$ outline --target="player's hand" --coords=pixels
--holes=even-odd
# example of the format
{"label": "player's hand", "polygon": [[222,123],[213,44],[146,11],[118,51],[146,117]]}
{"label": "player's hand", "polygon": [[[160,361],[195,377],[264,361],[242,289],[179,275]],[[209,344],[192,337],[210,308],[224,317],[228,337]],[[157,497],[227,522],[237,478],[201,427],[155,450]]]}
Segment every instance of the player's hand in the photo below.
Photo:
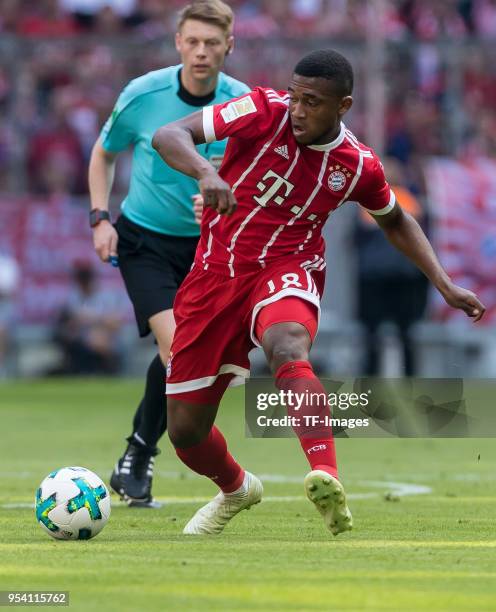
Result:
{"label": "player's hand", "polygon": [[204,204],[202,194],[196,194],[192,196],[194,214],[196,223],[200,225],[201,223]]}
{"label": "player's hand", "polygon": [[199,184],[201,195],[203,198],[204,206],[209,207],[221,214],[232,215],[236,209],[237,205],[236,199],[230,188],[229,184],[224,181],[214,170],[200,179]]}
{"label": "player's hand", "polygon": [[117,258],[118,235],[115,229],[109,221],[103,219],[93,230],[93,242],[95,250],[100,258],[104,262],[108,262],[111,257]]}
{"label": "player's hand", "polygon": [[451,284],[447,289],[442,292],[443,296],[448,305],[463,310],[468,316],[473,318],[474,322],[480,321],[485,312],[486,308],[480,301],[475,293],[453,284]]}

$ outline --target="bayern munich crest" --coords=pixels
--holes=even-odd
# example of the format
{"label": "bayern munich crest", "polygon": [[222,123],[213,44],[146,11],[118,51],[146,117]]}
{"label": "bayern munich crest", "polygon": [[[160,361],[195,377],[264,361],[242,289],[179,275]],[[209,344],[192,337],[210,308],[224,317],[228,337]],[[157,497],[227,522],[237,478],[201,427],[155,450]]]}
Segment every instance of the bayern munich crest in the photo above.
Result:
{"label": "bayern munich crest", "polygon": [[347,178],[351,177],[351,173],[345,168],[338,165],[330,167],[330,174],[328,180],[328,185],[331,190],[336,191],[340,191],[345,187]]}

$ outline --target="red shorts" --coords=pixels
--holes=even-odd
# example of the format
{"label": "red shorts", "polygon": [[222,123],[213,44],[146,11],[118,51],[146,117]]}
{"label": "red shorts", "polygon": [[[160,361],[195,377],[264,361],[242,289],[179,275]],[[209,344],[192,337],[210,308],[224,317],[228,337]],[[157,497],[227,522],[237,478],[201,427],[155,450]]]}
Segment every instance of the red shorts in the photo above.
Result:
{"label": "red shorts", "polygon": [[[176,328],[167,367],[167,395],[193,403],[218,404],[227,386],[242,382],[249,377],[249,363],[248,354],[254,346],[261,346],[255,334],[255,326],[258,313],[266,306],[289,296],[298,297],[315,306],[318,318],[320,314],[320,298],[324,290],[325,275],[323,258],[317,257],[301,256],[268,265],[265,269],[233,278],[223,277],[195,266],[185,279],[175,298],[174,309]],[[300,322],[309,329],[307,320]]]}

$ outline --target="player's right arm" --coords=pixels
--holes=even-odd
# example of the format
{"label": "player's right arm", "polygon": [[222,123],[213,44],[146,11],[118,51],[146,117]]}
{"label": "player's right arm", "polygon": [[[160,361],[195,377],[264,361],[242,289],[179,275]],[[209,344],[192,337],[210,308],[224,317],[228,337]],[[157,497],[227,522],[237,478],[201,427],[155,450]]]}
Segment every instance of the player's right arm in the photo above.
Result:
{"label": "player's right arm", "polygon": [[275,91],[256,88],[250,93],[214,106],[207,106],[203,110],[160,128],[156,131],[152,141],[152,146],[169,166],[198,180],[204,204],[220,213],[232,214],[236,206],[236,200],[229,185],[220,177],[212,166],[195,150],[195,145],[221,140],[229,137],[238,138],[247,142],[255,140],[274,131],[288,111],[287,103]]}
{"label": "player's right arm", "polygon": [[[91,208],[105,211],[109,211],[109,198],[113,183],[115,170],[116,153],[105,150],[102,146],[100,136],[95,143],[92,150],[89,166],[89,175],[88,173]],[[117,251],[118,237],[116,231],[110,222],[106,220],[102,220],[93,229],[93,241],[95,250],[102,261],[106,262],[111,257],[117,257]]]}
{"label": "player's right arm", "polygon": [[228,183],[224,181],[210,163],[197,152],[196,145],[206,143],[206,138],[203,125],[203,111],[199,111],[175,122],[162,126],[155,132],[152,142],[153,147],[164,161],[172,168],[198,180],[201,194],[203,198],[204,205],[212,208],[221,214],[232,214],[236,208],[236,200]]}

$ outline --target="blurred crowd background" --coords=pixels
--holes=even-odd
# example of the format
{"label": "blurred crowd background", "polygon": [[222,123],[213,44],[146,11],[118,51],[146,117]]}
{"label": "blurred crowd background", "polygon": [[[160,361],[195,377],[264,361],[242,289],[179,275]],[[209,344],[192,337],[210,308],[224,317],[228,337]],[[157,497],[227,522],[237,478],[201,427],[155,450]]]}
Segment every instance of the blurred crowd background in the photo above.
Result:
{"label": "blurred crowd background", "polygon": [[[379,120],[383,141],[373,143],[404,163],[416,190],[423,190],[418,158],[427,155],[496,155],[496,77],[495,72],[496,2],[492,0],[318,0],[235,0],[237,51],[228,61],[228,71],[250,84],[285,88],[294,61],[307,49],[323,44],[340,47],[351,56],[357,73],[357,101],[352,122],[356,136],[368,139],[366,115],[372,111],[363,90],[379,78],[385,89]],[[172,0],[0,0],[0,191],[22,193],[83,195],[87,192],[86,169],[90,149],[121,88],[130,78],[178,61],[173,45],[176,15],[183,2]],[[383,51],[378,54],[363,53],[375,33],[383,40]],[[122,175],[118,187],[122,192],[127,184]]]}
{"label": "blurred crowd background", "polygon": [[[309,49],[333,46],[349,57],[356,71],[355,104],[346,122],[353,132],[385,157],[392,182],[404,191],[404,197],[435,241],[444,231],[466,232],[456,248],[476,242],[481,231],[489,232],[481,243],[482,264],[472,257],[470,268],[456,271],[469,288],[484,286],[490,312],[485,327],[492,331],[496,308],[496,246],[496,183],[491,178],[496,167],[496,128],[496,0],[230,0],[235,13],[236,48],[226,66],[226,71],[249,84],[285,89],[294,63]],[[96,267],[103,291],[122,291],[117,275],[99,265],[93,255],[87,221],[87,166],[91,148],[121,89],[132,78],[178,61],[174,46],[175,18],[184,1],[177,0],[0,0],[0,223],[2,230],[0,249],[4,271],[0,276],[0,297],[3,328],[19,330],[12,343],[22,347],[42,336],[57,320],[69,296],[75,267]],[[474,371],[496,375],[496,354],[486,345],[487,331],[479,335],[455,317],[458,335],[439,324],[447,317],[435,296],[429,301],[412,270],[392,264],[386,273],[377,271],[385,257],[393,261],[393,254],[377,241],[368,221],[348,211],[337,219],[329,241],[330,255],[338,260],[332,271],[324,306],[322,354],[326,343],[340,344],[332,330],[344,330],[341,369],[353,373],[374,368],[383,372],[422,372],[419,362],[433,372],[432,360],[425,366],[425,345],[414,355],[393,350],[396,340],[409,343],[408,331],[413,321],[438,319],[437,332],[426,331],[425,339],[438,338],[439,374],[470,373],[469,363],[475,359]],[[406,319],[387,312],[381,319],[381,306],[367,307],[379,285],[358,282],[373,279],[401,276],[421,299]],[[461,196],[450,175],[484,196],[465,195],[473,205],[468,213],[472,226],[461,230],[449,215],[449,197],[443,207],[433,196]],[[119,162],[114,195],[116,208],[128,184],[130,155]],[[12,372],[37,372],[34,356],[18,361]],[[390,320],[397,325],[391,343],[388,334],[376,336],[378,326]],[[346,352],[355,336],[362,356],[356,363]],[[133,323],[124,293],[119,321]],[[385,304],[405,290],[390,282]],[[459,338],[458,353],[453,357],[447,342]],[[445,160],[457,166],[430,164],[430,160]],[[464,362],[459,370],[448,367],[452,360]],[[451,243],[446,247],[448,260],[454,248]],[[371,323],[370,310],[380,312]],[[429,345],[427,355],[432,356],[436,351]],[[368,350],[365,338],[374,338]]]}

